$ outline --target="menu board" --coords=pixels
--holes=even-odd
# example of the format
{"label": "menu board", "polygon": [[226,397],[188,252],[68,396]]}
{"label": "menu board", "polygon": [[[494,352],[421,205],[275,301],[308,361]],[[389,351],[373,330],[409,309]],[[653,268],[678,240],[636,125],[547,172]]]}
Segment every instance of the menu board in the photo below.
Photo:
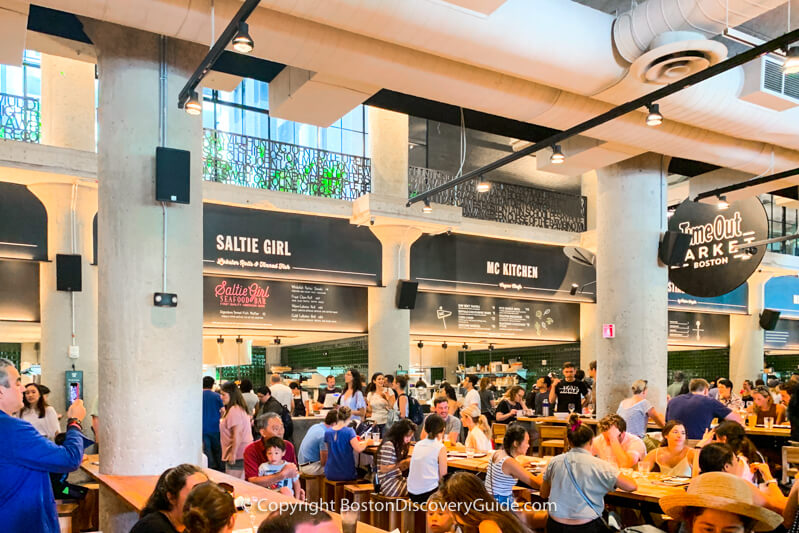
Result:
{"label": "menu board", "polygon": [[379,241],[367,227],[355,227],[346,219],[240,208],[208,203],[204,204],[203,271],[210,274],[254,276],[305,281],[339,283],[351,285],[379,285],[380,280],[382,248]]}
{"label": "menu board", "polygon": [[668,282],[668,308],[674,310],[707,311],[729,314],[746,314],[748,310],[748,285],[746,282],[732,291],[721,296],[711,297],[700,297],[687,294],[676,286],[673,282]]}
{"label": "menu board", "polygon": [[795,276],[782,276],[769,279],[765,284],[764,291],[764,296],[765,308],[774,310],[780,312],[782,317],[788,317],[799,318],[799,279]]}
{"label": "menu board", "polygon": [[730,343],[729,335],[730,331],[730,320],[729,315],[674,311],[668,311],[668,345],[680,346],[727,347]]}
{"label": "menu board", "polygon": [[411,333],[415,335],[434,335],[468,337],[511,338],[557,341],[575,341],[579,339],[579,305],[559,302],[542,302],[530,300],[517,300],[484,296],[477,296],[420,292],[417,296],[415,308],[411,312]]}
{"label": "menu board", "polygon": [[301,331],[319,331],[365,333],[367,329],[367,288],[317,284],[302,282],[289,282],[229,277],[204,276],[204,327],[263,329],[289,329]]}
{"label": "menu board", "polygon": [[27,322],[40,322],[40,268],[38,262],[22,261],[0,260],[0,320]]}
{"label": "menu board", "polygon": [[799,320],[782,319],[778,320],[776,328],[773,330],[764,332],[765,348],[776,349],[791,349],[795,350],[799,349]]}
{"label": "menu board", "polygon": [[47,214],[44,206],[32,192],[24,185],[0,182],[0,258],[47,261]]}

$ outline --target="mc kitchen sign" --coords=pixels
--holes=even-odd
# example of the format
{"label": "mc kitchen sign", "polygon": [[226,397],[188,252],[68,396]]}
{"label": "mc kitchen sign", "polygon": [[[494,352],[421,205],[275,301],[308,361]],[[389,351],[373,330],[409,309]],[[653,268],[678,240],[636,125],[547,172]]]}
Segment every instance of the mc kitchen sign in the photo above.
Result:
{"label": "mc kitchen sign", "polygon": [[758,246],[753,254],[747,253],[748,243],[766,239],[768,234],[768,221],[764,207],[758,198],[752,197],[731,204],[725,209],[720,209],[715,205],[686,200],[680,205],[669,221],[669,229],[691,235],[690,246],[682,263],[670,267],[669,278],[674,285],[689,295],[700,297],[714,297],[728,293],[743,284],[758,267],[765,253],[765,246]]}

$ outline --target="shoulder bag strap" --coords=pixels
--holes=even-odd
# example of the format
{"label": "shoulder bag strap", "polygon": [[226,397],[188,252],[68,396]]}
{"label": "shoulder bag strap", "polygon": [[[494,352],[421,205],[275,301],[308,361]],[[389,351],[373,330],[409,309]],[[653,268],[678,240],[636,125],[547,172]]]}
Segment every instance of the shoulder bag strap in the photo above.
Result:
{"label": "shoulder bag strap", "polygon": [[571,480],[577,491],[585,502],[598,516],[606,527],[611,528],[605,520],[601,512],[597,511],[597,510],[592,503],[588,498],[576,480],[568,460],[564,457],[564,465],[569,476]]}

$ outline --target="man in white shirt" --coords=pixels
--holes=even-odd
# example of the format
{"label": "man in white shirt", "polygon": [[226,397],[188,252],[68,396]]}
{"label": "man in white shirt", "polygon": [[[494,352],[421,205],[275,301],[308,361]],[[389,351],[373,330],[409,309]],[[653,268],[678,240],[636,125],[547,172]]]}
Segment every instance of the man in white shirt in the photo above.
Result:
{"label": "man in white shirt", "polygon": [[462,408],[467,411],[471,405],[476,405],[477,409],[481,410],[481,401],[479,393],[476,387],[479,381],[478,377],[474,375],[467,375],[464,381],[463,385],[467,392],[462,401]]}
{"label": "man in white shirt", "polygon": [[293,410],[293,393],[289,387],[282,383],[282,380],[279,374],[272,374],[270,380],[270,384],[269,388],[271,392],[271,396],[275,398],[279,402],[286,407],[290,414]]}
{"label": "man in white shirt", "polygon": [[611,414],[600,420],[598,424],[599,435],[593,440],[591,451],[594,456],[614,464],[621,468],[631,468],[641,460],[646,454],[646,446],[641,438],[626,432],[626,421],[617,414]]}

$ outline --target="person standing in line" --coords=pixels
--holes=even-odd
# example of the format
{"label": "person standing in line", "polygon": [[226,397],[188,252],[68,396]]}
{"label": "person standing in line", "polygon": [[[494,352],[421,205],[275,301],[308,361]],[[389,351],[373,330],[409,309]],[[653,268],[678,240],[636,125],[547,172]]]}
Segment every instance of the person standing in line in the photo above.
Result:
{"label": "person standing in line", "polygon": [[220,395],[212,390],[215,382],[214,378],[210,376],[203,376],[202,405],[202,430],[203,452],[208,459],[208,467],[221,472],[225,472],[225,467],[222,458],[222,453],[220,431],[220,419],[224,404]]}
{"label": "person standing in line", "polygon": [[673,376],[673,381],[667,388],[667,396],[669,400],[674,398],[680,395],[683,385],[685,378],[685,374],[681,371],[676,371]]}
{"label": "person standing in line", "polygon": [[[326,401],[326,396],[329,394],[341,394],[341,388],[336,385],[336,380],[334,375],[328,375],[326,379],[326,387],[319,390],[318,398],[317,400],[319,404],[321,404],[319,408],[325,407]],[[336,402],[331,402],[327,407],[331,406]]]}
{"label": "person standing in line", "polygon": [[251,420],[247,412],[247,406],[237,386],[232,382],[226,382],[222,387],[221,397],[225,406],[223,415],[220,421],[220,437],[222,449],[222,459],[226,464],[226,471],[230,475],[244,479],[244,450],[253,440],[251,429]]}
{"label": "person standing in line", "polygon": [[482,411],[481,404],[481,398],[477,388],[479,381],[476,375],[467,375],[463,383],[463,387],[467,391],[462,401],[461,408],[463,409],[467,409],[472,405],[477,405],[478,410]]}
{"label": "person standing in line", "polygon": [[575,379],[576,369],[574,364],[570,362],[566,362],[563,366],[563,370],[564,380],[554,379],[552,382],[549,401],[552,407],[557,401],[556,412],[581,412],[581,408],[589,392],[588,386],[582,381]]}
{"label": "person standing in line", "polygon": [[82,399],[74,400],[68,410],[64,445],[59,446],[38,433],[32,425],[14,416],[23,406],[23,389],[20,376],[14,364],[6,358],[0,358],[0,440],[3,444],[3,453],[0,459],[0,515],[3,531],[33,533],[58,533],[60,529],[58,516],[49,473],[70,473],[79,467],[83,458],[84,442],[81,423],[87,414]]}
{"label": "person standing in line", "polygon": [[31,383],[26,386],[23,398],[23,407],[20,413],[20,418],[28,422],[42,435],[50,440],[54,440],[56,434],[60,431],[60,426],[57,413],[53,407],[47,404],[44,396],[41,392],[40,384]]}
{"label": "person standing in line", "polygon": [[279,374],[272,374],[270,378],[270,387],[271,395],[287,409],[290,414],[293,410],[293,394],[290,388],[283,383]]}
{"label": "person standing in line", "polygon": [[251,417],[254,413],[255,408],[258,404],[258,399],[257,395],[253,391],[253,386],[251,380],[247,378],[242,378],[239,387],[243,398],[247,406],[247,412]]}

